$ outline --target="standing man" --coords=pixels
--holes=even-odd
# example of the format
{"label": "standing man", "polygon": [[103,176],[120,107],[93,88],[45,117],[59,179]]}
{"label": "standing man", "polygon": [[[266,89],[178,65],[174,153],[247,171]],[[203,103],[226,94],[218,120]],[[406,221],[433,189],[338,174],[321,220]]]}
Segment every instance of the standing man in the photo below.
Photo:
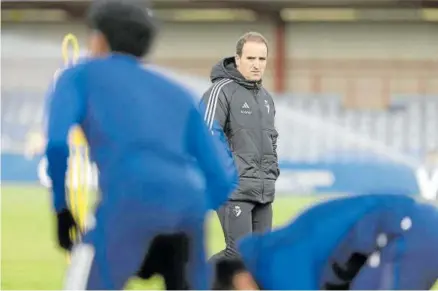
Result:
{"label": "standing man", "polygon": [[227,57],[214,66],[211,73],[212,86],[204,95],[202,101],[206,107],[205,120],[212,133],[222,135],[222,129],[232,153],[239,172],[239,186],[226,203],[217,211],[224,234],[226,243],[226,249],[215,255],[213,260],[223,257],[237,257],[236,241],[248,233],[270,231],[272,227],[272,204],[275,193],[275,183],[279,175],[278,159],[276,150],[278,134],[274,126],[275,109],[272,97],[262,85],[262,78],[267,64],[268,52],[267,40],[261,34],[254,32],[248,32],[237,41],[235,57]]}

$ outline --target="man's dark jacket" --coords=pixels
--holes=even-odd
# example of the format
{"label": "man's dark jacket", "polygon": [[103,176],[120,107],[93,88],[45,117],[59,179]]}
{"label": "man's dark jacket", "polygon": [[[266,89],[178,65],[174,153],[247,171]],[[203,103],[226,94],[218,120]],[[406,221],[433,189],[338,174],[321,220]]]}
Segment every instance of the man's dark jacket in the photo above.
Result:
{"label": "man's dark jacket", "polygon": [[250,201],[260,203],[268,203],[274,201],[275,189],[275,182],[279,175],[278,159],[276,150],[278,133],[274,125],[275,115],[275,108],[273,100],[269,93],[262,87],[261,82],[248,81],[237,71],[234,57],[224,59],[214,66],[211,73],[211,80],[213,84],[205,94],[202,99],[205,109],[205,121],[214,134],[214,122],[219,123],[227,138],[229,146],[233,154],[240,178],[238,189],[231,195],[230,200]]}

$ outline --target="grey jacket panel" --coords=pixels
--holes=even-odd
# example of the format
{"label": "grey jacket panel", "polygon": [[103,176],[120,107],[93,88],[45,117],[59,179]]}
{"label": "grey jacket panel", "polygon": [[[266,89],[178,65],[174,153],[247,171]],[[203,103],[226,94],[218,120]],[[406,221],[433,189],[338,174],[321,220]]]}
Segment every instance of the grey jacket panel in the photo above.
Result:
{"label": "grey jacket panel", "polygon": [[275,127],[275,107],[271,95],[258,83],[245,80],[235,68],[234,58],[226,58],[213,68],[211,77],[213,84],[203,97],[206,108],[205,120],[211,129],[214,121],[218,122],[225,133],[239,172],[240,182],[238,189],[231,195],[231,200],[252,201],[262,203],[272,202],[275,194],[275,182],[279,175],[278,161],[276,148],[278,133]]}

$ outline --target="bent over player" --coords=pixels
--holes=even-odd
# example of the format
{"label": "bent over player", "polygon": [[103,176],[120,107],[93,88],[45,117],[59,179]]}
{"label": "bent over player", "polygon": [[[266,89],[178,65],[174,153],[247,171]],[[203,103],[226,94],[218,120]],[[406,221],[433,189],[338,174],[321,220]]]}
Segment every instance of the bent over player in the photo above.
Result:
{"label": "bent over player", "polygon": [[339,198],[313,206],[295,219],[291,224],[267,234],[247,236],[238,245],[244,261],[232,260],[220,260],[216,267],[216,282],[213,289],[239,289],[243,290],[260,288],[266,290],[429,290],[438,279],[438,210],[434,205],[418,202],[410,197],[402,195],[362,195],[354,197]]}
{"label": "bent over player", "polygon": [[95,217],[95,225],[85,234],[81,243],[73,247],[71,264],[65,284],[66,289],[122,289],[129,278],[137,273],[154,238],[160,235],[169,235],[169,239],[185,237],[187,247],[179,257],[187,257],[187,268],[183,263],[174,273],[179,280],[174,288],[207,289],[207,273],[204,249],[204,223],[206,211],[210,208],[216,208],[225,201],[237,182],[237,175],[233,166],[228,168],[230,156],[211,136],[193,99],[182,89],[165,78],[143,68],[140,58],[146,55],[156,33],[153,19],[147,9],[137,6],[130,1],[96,1],[91,7],[89,14],[91,58],[65,70],[59,78],[48,100],[47,148],[48,170],[53,186],[53,206],[57,213],[58,237],[61,247],[70,251],[73,243],[69,233],[77,227],[66,202],[65,191],[65,176],[69,152],[67,142],[69,130],[74,124],[78,124],[84,132],[90,146],[90,157],[98,166],[101,195]]}

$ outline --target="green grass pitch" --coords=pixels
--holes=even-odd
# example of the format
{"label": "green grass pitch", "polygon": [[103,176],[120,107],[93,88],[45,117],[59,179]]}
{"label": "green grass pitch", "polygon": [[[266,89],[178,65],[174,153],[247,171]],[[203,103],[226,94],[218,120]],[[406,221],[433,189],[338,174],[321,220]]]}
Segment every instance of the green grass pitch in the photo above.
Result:
{"label": "green grass pitch", "polygon": [[[59,250],[55,242],[53,219],[50,209],[49,193],[43,188],[30,186],[2,186],[1,201],[1,289],[40,290],[58,290],[62,287],[63,277],[67,266],[65,254]],[[278,198],[274,206],[274,224],[278,226],[284,224],[305,207],[317,201],[317,198],[303,196],[294,198]],[[224,240],[217,217],[213,213],[209,219],[208,236],[208,247],[211,254],[220,250],[224,247]],[[133,280],[128,284],[127,289],[141,290],[150,289],[162,289],[162,281],[158,277],[147,281]]]}

